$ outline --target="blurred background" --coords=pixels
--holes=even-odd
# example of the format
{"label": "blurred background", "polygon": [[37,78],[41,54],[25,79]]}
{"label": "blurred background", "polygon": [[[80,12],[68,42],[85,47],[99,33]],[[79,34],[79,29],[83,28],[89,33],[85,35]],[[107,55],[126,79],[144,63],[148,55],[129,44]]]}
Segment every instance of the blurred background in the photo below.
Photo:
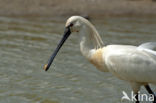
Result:
{"label": "blurred background", "polygon": [[7,0],[0,0],[0,15],[4,15],[19,16],[23,15],[24,16],[28,15],[35,16],[61,16],[80,15],[86,15],[98,17],[96,16],[116,15],[156,15],[156,4],[155,2],[156,0],[43,0],[24,0],[26,1],[18,0],[11,0],[13,1]]}
{"label": "blurred background", "polygon": [[[121,101],[122,91],[126,91],[130,96],[131,88],[127,82],[118,79],[109,73],[100,72],[83,57],[80,52],[78,38],[76,35],[71,35],[57,56],[50,70],[46,73],[43,69],[43,66],[48,60],[62,36],[66,19],[73,15],[77,15],[89,17],[91,22],[93,23],[101,36],[105,44],[120,44],[139,45],[142,43],[152,41],[156,41],[156,0],[0,0],[0,76],[0,103],[131,103],[128,101]],[[142,87],[141,93],[147,93]],[[152,88],[156,91],[156,89],[153,85]]]}

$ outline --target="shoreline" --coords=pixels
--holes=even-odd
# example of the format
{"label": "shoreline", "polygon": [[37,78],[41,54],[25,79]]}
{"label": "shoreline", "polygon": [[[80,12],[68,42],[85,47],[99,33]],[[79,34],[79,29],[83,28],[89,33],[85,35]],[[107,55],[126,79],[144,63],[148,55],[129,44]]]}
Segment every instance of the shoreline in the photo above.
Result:
{"label": "shoreline", "polygon": [[125,16],[123,15],[132,16],[156,16],[156,2],[151,0],[78,0],[65,0],[67,1],[59,0],[29,0],[25,1],[15,0],[11,1],[7,0],[6,1],[2,0],[0,0],[0,7],[1,7],[0,11],[0,15],[3,16],[48,16],[52,16],[61,17],[61,16],[65,17],[73,15],[77,15],[102,18],[104,16]]}

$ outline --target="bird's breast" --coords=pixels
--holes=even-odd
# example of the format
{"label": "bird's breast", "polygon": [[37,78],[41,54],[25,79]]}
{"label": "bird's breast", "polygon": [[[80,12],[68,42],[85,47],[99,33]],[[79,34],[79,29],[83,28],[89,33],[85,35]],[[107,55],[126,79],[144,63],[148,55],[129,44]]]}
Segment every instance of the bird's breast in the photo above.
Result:
{"label": "bird's breast", "polygon": [[100,48],[100,49],[95,50],[91,55],[89,59],[89,60],[97,69],[101,71],[105,72],[109,71],[107,69],[103,58],[104,48]]}

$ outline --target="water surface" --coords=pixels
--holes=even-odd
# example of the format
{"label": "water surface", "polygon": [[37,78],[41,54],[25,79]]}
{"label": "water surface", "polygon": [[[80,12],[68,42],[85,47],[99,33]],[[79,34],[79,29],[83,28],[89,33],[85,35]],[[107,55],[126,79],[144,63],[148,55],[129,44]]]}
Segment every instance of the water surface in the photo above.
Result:
{"label": "water surface", "polygon": [[[104,73],[99,71],[86,60],[80,53],[79,48],[78,37],[75,35],[70,36],[70,37],[62,48],[48,72],[46,72],[42,69],[44,64],[46,63],[62,36],[63,30],[64,30],[65,20],[64,18],[40,17],[2,17],[1,15],[0,20],[0,79],[0,103],[121,103],[122,92],[123,90],[130,94],[131,89],[127,82],[118,79],[113,76],[109,73]],[[96,27],[102,37],[105,44],[125,44],[138,45],[144,42],[152,41],[156,41],[156,19],[153,17],[146,18],[134,17],[107,17],[100,20],[92,20],[92,22]],[[143,89],[140,91],[145,92],[145,90]]]}

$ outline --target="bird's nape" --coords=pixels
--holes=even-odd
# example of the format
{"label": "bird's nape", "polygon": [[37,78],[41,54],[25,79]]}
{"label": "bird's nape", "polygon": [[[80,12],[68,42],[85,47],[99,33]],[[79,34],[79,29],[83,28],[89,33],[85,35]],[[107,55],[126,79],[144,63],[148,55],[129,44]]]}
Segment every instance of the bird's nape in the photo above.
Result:
{"label": "bird's nape", "polygon": [[71,33],[70,28],[71,27],[66,27],[64,33],[63,37],[62,38],[57,47],[51,56],[48,62],[49,63],[44,65],[44,70],[47,71],[51,65],[55,57],[64,43],[67,39]]}

